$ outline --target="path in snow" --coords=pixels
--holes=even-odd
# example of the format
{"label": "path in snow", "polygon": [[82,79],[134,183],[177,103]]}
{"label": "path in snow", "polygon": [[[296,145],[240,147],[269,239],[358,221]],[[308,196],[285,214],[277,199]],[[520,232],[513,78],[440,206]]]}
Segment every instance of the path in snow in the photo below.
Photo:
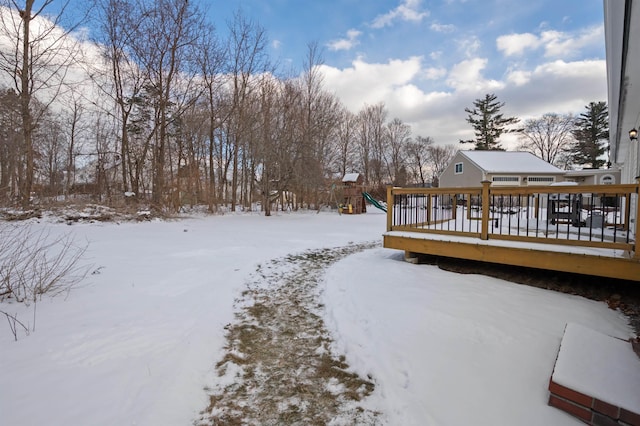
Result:
{"label": "path in snow", "polygon": [[259,266],[250,283],[236,304],[236,322],[227,326],[226,356],[216,365],[219,377],[215,386],[208,390],[211,402],[198,421],[198,425],[221,424],[377,424],[379,414],[361,407],[359,402],[374,391],[373,377],[363,378],[350,371],[343,357],[330,352],[331,338],[323,321],[318,287],[328,266],[349,255],[376,246],[380,243],[366,243],[331,249],[314,250],[273,260],[269,263]]}

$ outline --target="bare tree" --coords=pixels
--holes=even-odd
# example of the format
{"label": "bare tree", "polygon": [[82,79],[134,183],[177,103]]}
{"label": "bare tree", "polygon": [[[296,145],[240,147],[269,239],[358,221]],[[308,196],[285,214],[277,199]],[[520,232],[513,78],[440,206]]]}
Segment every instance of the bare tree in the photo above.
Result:
{"label": "bare tree", "polygon": [[429,177],[427,169],[430,156],[429,150],[434,144],[433,138],[429,137],[418,136],[414,139],[408,141],[404,148],[410,175],[414,182],[418,183],[425,187]]}
{"label": "bare tree", "polygon": [[345,108],[341,107],[339,111],[339,116],[336,129],[336,138],[338,153],[336,160],[336,170],[341,177],[347,173],[353,171],[355,166],[355,153],[357,130],[357,121],[356,116]]}
{"label": "bare tree", "polygon": [[[7,48],[0,50],[0,71],[8,76],[20,101],[22,142],[25,154],[25,165],[20,187],[20,200],[23,207],[28,207],[34,181],[35,163],[34,131],[45,112],[58,96],[63,88],[69,67],[75,62],[78,48],[69,35],[75,26],[67,26],[68,30],[63,30],[59,22],[66,6],[62,8],[62,13],[56,17],[44,16],[45,12],[54,0],[44,0],[38,5],[35,0],[24,0],[21,5],[15,0],[3,0],[0,4],[7,12],[0,14],[0,36],[8,40]],[[42,108],[33,103],[37,99]]]}
{"label": "bare tree", "polygon": [[572,131],[574,130],[575,118],[572,114],[561,115],[553,113],[546,113],[541,118],[535,119],[530,119],[525,122],[523,131],[519,136],[520,143],[519,149],[529,152],[554,165],[558,165],[561,160],[571,149],[575,141]]}
{"label": "bare tree", "polygon": [[208,109],[203,105],[197,102],[184,112],[176,124],[179,137],[177,137],[173,149],[177,165],[174,196],[172,200],[177,210],[186,204],[194,205],[199,203],[203,197],[203,183],[202,176],[206,171],[207,146],[208,130]]}
{"label": "bare tree", "polygon": [[153,153],[152,157],[153,185],[153,201],[158,207],[166,204],[165,196],[168,190],[166,180],[170,139],[182,112],[192,104],[199,95],[194,89],[194,78],[197,68],[195,58],[197,54],[195,50],[199,45],[202,28],[202,15],[189,0],[159,0],[145,4],[146,8],[133,48],[138,65],[143,69],[147,83],[146,90],[152,102],[153,112]]}
{"label": "bare tree", "polygon": [[279,144],[278,161],[275,179],[278,183],[278,194],[282,202],[282,208],[287,203],[293,208],[299,207],[290,199],[284,200],[286,194],[301,187],[300,178],[298,171],[303,154],[303,146],[299,142],[302,138],[302,128],[300,124],[304,109],[304,97],[297,82],[290,80],[281,81],[279,101],[281,118],[279,125]]}
{"label": "bare tree", "polygon": [[204,87],[204,98],[208,114],[207,118],[208,158],[207,164],[208,190],[208,204],[210,212],[217,210],[217,202],[223,195],[222,193],[216,194],[216,172],[221,166],[224,161],[224,154],[222,148],[222,141],[217,136],[223,124],[228,118],[225,114],[223,89],[224,79],[221,77],[226,53],[216,37],[212,27],[207,27],[204,33],[201,48],[202,54],[197,56]]}
{"label": "bare tree", "polygon": [[145,159],[146,149],[132,145],[132,137],[139,141],[140,137],[134,138],[131,133],[141,129],[132,122],[133,116],[141,98],[141,92],[145,83],[141,69],[134,61],[134,45],[139,28],[143,21],[142,11],[133,0],[95,0],[96,4],[94,18],[100,30],[96,33],[99,37],[97,41],[102,50],[102,56],[106,62],[93,69],[92,75],[98,86],[112,102],[105,109],[114,116],[119,126],[120,156],[122,160],[121,175],[123,189],[140,195],[140,189],[142,174],[141,166]]}
{"label": "bare tree", "polygon": [[385,161],[386,165],[389,182],[393,182],[395,185],[402,186],[406,184],[402,178],[406,176],[405,157],[405,148],[410,141],[411,133],[411,127],[398,118],[394,118],[391,122],[387,124],[387,132],[388,138],[387,153]]}
{"label": "bare tree", "polygon": [[428,147],[429,155],[429,164],[432,174],[432,185],[436,187],[439,185],[439,177],[458,151],[458,147],[454,145],[438,145],[434,144]]}
{"label": "bare tree", "polygon": [[241,164],[243,151],[246,147],[245,140],[250,122],[246,116],[249,98],[255,87],[256,80],[253,78],[258,74],[269,71],[270,67],[266,54],[267,38],[265,30],[255,22],[248,19],[239,12],[234,15],[234,19],[229,25],[228,57],[229,68],[226,72],[230,75],[232,91],[230,107],[230,114],[227,141],[230,145],[228,148],[232,155],[231,209],[234,210],[238,200],[238,192],[240,180]]}
{"label": "bare tree", "polygon": [[114,130],[109,121],[102,115],[98,114],[94,116],[92,141],[91,145],[96,149],[88,155],[92,159],[90,163],[94,169],[94,173],[95,191],[93,195],[96,199],[102,201],[104,196],[109,201],[112,195],[112,183],[115,179],[117,170],[121,160],[113,145],[114,137]]}
{"label": "bare tree", "polygon": [[65,125],[67,135],[66,160],[64,191],[65,199],[68,199],[74,183],[74,179],[76,168],[76,158],[80,152],[80,145],[81,135],[86,129],[82,127],[82,119],[85,112],[85,106],[80,96],[74,93],[71,99],[70,110]]}
{"label": "bare tree", "polygon": [[381,171],[385,137],[385,130],[384,126],[386,118],[387,111],[383,103],[379,103],[374,105],[365,105],[358,115],[359,127],[358,142],[360,167],[367,183],[380,185],[382,176]]}
{"label": "bare tree", "polygon": [[259,89],[259,102],[258,106],[259,110],[258,117],[259,132],[257,148],[255,153],[260,175],[256,177],[262,197],[262,206],[265,216],[271,216],[271,202],[272,192],[278,184],[277,166],[280,152],[278,148],[279,136],[280,114],[278,110],[280,106],[279,101],[278,84],[269,77],[263,75]]}
{"label": "bare tree", "polygon": [[337,153],[337,147],[335,142],[337,131],[336,124],[339,120],[340,106],[335,96],[323,89],[323,76],[319,69],[322,62],[321,52],[316,43],[310,43],[301,78],[297,80],[303,104],[299,123],[301,135],[300,144],[300,160],[298,164],[298,186],[301,196],[299,200],[319,208],[321,198],[325,198],[327,187],[327,180],[332,177],[331,165]]}
{"label": "bare tree", "polygon": [[36,159],[36,168],[42,176],[41,180],[43,184],[44,195],[54,197],[61,194],[65,165],[65,158],[67,141],[60,122],[57,116],[50,113],[44,116],[41,120],[42,126],[39,126],[34,133],[36,144],[36,149],[39,153]]}
{"label": "bare tree", "polygon": [[19,180],[23,175],[24,161],[23,157],[22,140],[22,133],[20,130],[20,112],[19,99],[15,91],[11,89],[5,89],[0,94],[0,202],[9,202],[15,200],[19,196],[20,184]]}

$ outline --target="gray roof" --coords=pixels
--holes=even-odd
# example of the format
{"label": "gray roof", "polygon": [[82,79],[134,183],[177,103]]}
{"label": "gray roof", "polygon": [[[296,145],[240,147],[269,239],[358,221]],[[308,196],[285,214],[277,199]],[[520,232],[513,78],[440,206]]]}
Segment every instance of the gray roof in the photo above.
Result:
{"label": "gray roof", "polygon": [[512,151],[460,151],[459,153],[467,158],[487,173],[535,173],[564,174],[565,172],[558,168],[528,152]]}

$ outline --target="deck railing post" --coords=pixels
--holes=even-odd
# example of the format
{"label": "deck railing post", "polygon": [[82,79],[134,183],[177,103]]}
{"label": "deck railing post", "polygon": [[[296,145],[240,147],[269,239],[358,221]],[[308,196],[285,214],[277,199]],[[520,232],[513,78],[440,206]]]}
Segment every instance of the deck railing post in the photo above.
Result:
{"label": "deck railing post", "polygon": [[482,210],[481,233],[481,240],[488,240],[489,227],[490,207],[490,188],[491,182],[486,180],[481,182],[482,184]]}
{"label": "deck railing post", "polygon": [[627,192],[624,196],[624,220],[623,227],[624,231],[629,232],[630,230],[630,219],[632,200],[632,194]]}
{"label": "deck railing post", "polygon": [[388,184],[387,189],[387,232],[391,231],[392,229],[392,221],[394,204],[393,201],[393,190],[392,192],[393,186]]}
{"label": "deck railing post", "polygon": [[640,240],[639,242],[640,234],[640,222],[639,224],[640,218],[640,176],[636,180],[636,203],[635,226],[634,252],[633,257],[634,259],[640,261]]}
{"label": "deck railing post", "polygon": [[458,197],[458,196],[457,192],[453,194],[449,194],[449,197],[452,197],[452,219],[455,221],[457,218]]}

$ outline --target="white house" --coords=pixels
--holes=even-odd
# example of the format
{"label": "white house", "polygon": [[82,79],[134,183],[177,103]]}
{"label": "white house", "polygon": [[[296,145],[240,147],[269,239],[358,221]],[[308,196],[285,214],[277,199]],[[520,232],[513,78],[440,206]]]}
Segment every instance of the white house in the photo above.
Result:
{"label": "white house", "polygon": [[439,177],[439,187],[478,187],[482,181],[491,181],[493,186],[502,185],[518,186],[537,185],[545,185],[564,180],[564,171],[527,152],[505,151],[459,151]]}
{"label": "white house", "polygon": [[563,180],[570,182],[574,182],[580,185],[606,185],[621,184],[621,171],[618,169],[585,169],[581,170],[567,170]]}
{"label": "white house", "polygon": [[604,0],[604,15],[606,47],[606,58],[607,74],[611,161],[621,168],[621,183],[635,183],[637,178],[640,174],[640,152],[637,139],[632,140],[630,133],[633,129],[637,130],[640,126],[640,2],[636,0]]}
{"label": "white house", "polygon": [[[604,14],[606,53],[606,65],[607,71],[610,144],[611,161],[621,169],[621,183],[636,183],[640,175],[640,150],[637,137],[637,132],[640,127],[640,2],[636,0],[604,0]],[[630,218],[629,223],[631,231],[635,232],[638,220],[636,216],[637,206],[633,205],[630,210]]]}

